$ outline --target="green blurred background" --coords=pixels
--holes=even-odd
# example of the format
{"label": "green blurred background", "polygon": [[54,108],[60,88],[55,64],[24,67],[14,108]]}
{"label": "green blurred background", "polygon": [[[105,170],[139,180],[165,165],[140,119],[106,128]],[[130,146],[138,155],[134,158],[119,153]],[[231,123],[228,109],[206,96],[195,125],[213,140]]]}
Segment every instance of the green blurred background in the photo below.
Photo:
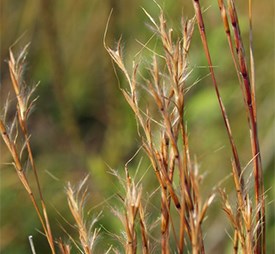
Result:
{"label": "green blurred background", "polygon": [[[124,58],[130,68],[135,55],[142,48],[136,39],[144,43],[151,37],[150,22],[140,7],[144,7],[157,20],[159,11],[154,2],[149,0],[84,0],[80,1],[68,0],[1,0],[1,108],[11,87],[7,65],[9,47],[20,37],[14,48],[14,52],[19,52],[26,43],[30,43],[25,76],[26,82],[30,85],[40,82],[35,94],[39,99],[29,121],[31,141],[45,196],[55,237],[68,238],[61,228],[61,224],[72,236],[77,236],[76,232],[63,220],[62,215],[72,224],[72,218],[69,213],[64,188],[69,181],[75,185],[89,173],[89,187],[90,195],[86,205],[89,219],[103,210],[98,226],[102,226],[102,236],[98,243],[96,253],[102,253],[111,245],[122,248],[110,232],[121,235],[121,223],[110,211],[110,207],[121,207],[119,201],[115,194],[123,191],[117,179],[109,173],[109,168],[116,169],[122,176],[125,163],[130,159],[141,144],[137,132],[134,116],[118,88],[125,85],[125,80],[119,71],[116,77],[111,61],[103,46],[103,35],[109,13],[113,9],[107,37],[107,44],[114,47],[122,34]],[[208,196],[215,185],[230,173],[230,149],[208,71],[198,32],[195,26],[190,55],[190,66],[193,70],[188,82],[190,86],[198,79],[203,79],[188,92],[186,116],[192,155],[197,157],[201,172],[205,177],[201,190],[204,197]],[[267,253],[275,253],[273,241],[275,228],[274,223],[274,97],[274,2],[267,0],[253,2],[254,49],[255,55],[259,132],[267,193]],[[19,182],[12,166],[7,164],[11,159],[1,139],[0,202],[0,251],[7,254],[30,253],[27,237],[33,235],[37,253],[49,253],[45,238],[38,232],[41,228],[28,196]],[[227,108],[243,166],[247,164],[251,158],[247,123],[241,94],[229,52],[218,8],[216,1],[201,1],[203,8],[207,9],[204,14],[210,47],[217,76],[224,102]],[[218,197],[208,212],[208,218],[204,225],[206,253],[231,253],[231,241],[227,234],[232,232],[224,213],[220,209],[221,204]],[[138,168],[137,181],[143,175],[144,202],[148,202],[148,223],[152,225],[159,215],[158,197],[148,199],[149,195],[158,187],[144,152],[140,152],[130,165],[131,174],[135,174]],[[190,18],[194,15],[192,1],[177,0],[171,1],[161,1],[168,22],[176,32],[180,32],[180,19],[182,15]],[[243,38],[247,46],[248,37],[247,0],[238,5]],[[145,66],[149,64],[151,57],[150,52],[143,50],[142,55]],[[224,183],[229,194],[232,189],[231,178]],[[11,108],[16,99],[11,91]],[[159,253],[160,249],[156,248],[154,253]]]}

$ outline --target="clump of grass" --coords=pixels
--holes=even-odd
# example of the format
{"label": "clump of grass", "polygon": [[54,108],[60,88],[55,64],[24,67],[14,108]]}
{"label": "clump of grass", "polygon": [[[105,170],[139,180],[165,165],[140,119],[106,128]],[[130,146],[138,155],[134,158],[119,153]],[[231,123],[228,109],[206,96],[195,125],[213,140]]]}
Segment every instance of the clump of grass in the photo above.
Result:
{"label": "clump of grass", "polygon": [[[252,181],[249,175],[246,180],[235,143],[226,110],[220,94],[218,82],[215,76],[199,0],[193,0],[196,18],[188,20],[182,19],[181,35],[175,35],[173,29],[168,27],[163,11],[159,5],[160,13],[158,22],[144,9],[161,44],[158,50],[149,49],[152,53],[151,63],[148,67],[146,78],[139,74],[139,63],[133,62],[132,71],[128,70],[124,62],[121,47],[121,41],[118,41],[117,48],[113,49],[105,44],[106,29],[104,39],[104,46],[112,59],[125,76],[129,88],[121,88],[122,93],[135,115],[142,146],[148,157],[158,183],[160,201],[158,211],[160,219],[159,230],[160,242],[151,236],[146,219],[146,209],[143,204],[142,182],[135,183],[128,170],[128,162],[125,166],[125,179],[119,178],[125,189],[125,194],[120,196],[123,205],[123,212],[113,209],[113,211],[122,222],[125,233],[122,240],[125,253],[133,254],[141,252],[145,254],[153,252],[153,246],[159,245],[162,253],[169,253],[173,250],[178,253],[192,252],[194,254],[205,253],[204,234],[202,224],[206,218],[207,212],[217,194],[214,190],[204,201],[200,189],[203,179],[199,172],[195,157],[189,147],[189,139],[185,117],[186,101],[186,93],[190,87],[188,78],[192,70],[189,65],[188,56],[195,23],[197,21],[208,65],[232,151],[232,174],[236,195],[236,209],[229,201],[227,192],[220,187],[219,191],[222,201],[222,207],[234,229],[233,253],[265,253],[265,214],[264,191],[261,160],[257,129],[254,68],[252,38],[250,42],[250,70],[247,66],[237,12],[233,0],[228,0],[227,6],[220,0],[218,2],[230,51],[243,95],[244,105],[247,115],[251,144],[251,152],[253,164],[254,186],[254,200],[248,192],[248,183]],[[56,253],[57,245],[61,253],[68,254],[72,252],[71,244],[64,242],[62,238],[54,238],[48,217],[47,207],[44,200],[30,142],[27,120],[36,99],[31,99],[35,88],[28,89],[23,79],[24,63],[27,51],[28,44],[16,58],[10,49],[9,72],[17,102],[15,118],[10,126],[7,122],[8,102],[0,121],[0,129],[2,137],[12,157],[15,170],[35,209],[52,254]],[[84,207],[88,191],[85,187],[88,177],[87,177],[75,188],[69,183],[66,189],[68,205],[75,223],[74,227],[78,233],[78,239],[69,236],[70,240],[81,253],[89,254],[94,253],[94,246],[100,231],[95,226],[98,217],[89,224],[85,218]],[[34,172],[36,188],[32,187],[26,174],[28,166]],[[252,28],[251,1],[249,1],[249,13],[250,33]],[[234,46],[231,33],[230,21],[233,30]],[[33,254],[35,252],[33,243],[30,239]],[[22,154],[27,154],[27,164]],[[146,94],[141,99],[138,94]],[[23,138],[23,142],[19,142],[19,136]],[[111,252],[111,246],[106,253]],[[120,253],[114,249],[114,253]]]}
{"label": "clump of grass", "polygon": [[[27,87],[23,77],[28,45],[27,44],[16,58],[10,48],[9,70],[14,92],[17,100],[16,107],[16,114],[10,126],[5,119],[9,110],[9,99],[7,99],[3,115],[0,119],[0,127],[1,135],[11,155],[13,160],[12,164],[15,169],[19,179],[26,191],[36,211],[44,233],[52,253],[57,253],[56,249],[56,245],[58,245],[61,253],[67,254],[72,252],[69,244],[65,243],[61,238],[55,239],[52,233],[48,216],[47,208],[43,196],[38,175],[38,171],[36,167],[30,142],[30,135],[28,131],[28,118],[36,100],[31,98],[37,85],[31,88]],[[73,241],[79,250],[83,249],[85,254],[93,253],[92,250],[100,231],[96,227],[94,230],[94,225],[97,219],[93,220],[88,229],[84,219],[83,211],[87,190],[82,190],[88,178],[85,178],[76,190],[69,183],[66,191],[69,208],[75,220],[79,236],[80,244],[78,245],[75,240]],[[32,183],[30,183],[26,172],[30,167],[34,173],[36,188],[34,188]],[[32,252],[35,253],[33,240],[30,238]],[[22,155],[27,154],[27,159]],[[23,142],[19,141],[23,138]]]}
{"label": "clump of grass", "polygon": [[[6,113],[8,112],[8,101],[7,99],[6,107],[4,111],[4,115],[0,120],[0,129],[2,137],[13,159],[13,164],[19,179],[27,192],[38,216],[52,253],[55,253],[55,246],[48,217],[47,208],[45,204],[39,181],[38,174],[34,159],[30,142],[30,135],[28,131],[27,121],[33,106],[36,99],[31,98],[36,87],[30,89],[25,83],[23,78],[24,68],[24,62],[26,58],[28,45],[26,45],[21,52],[16,59],[11,49],[10,50],[10,59],[8,62],[13,89],[16,96],[17,102],[16,107],[17,111],[13,123],[9,127],[5,120]],[[35,176],[35,182],[37,186],[38,198],[37,198],[31,185],[27,177],[26,172],[28,164],[25,164],[23,156],[22,156],[25,150],[27,153],[28,161]],[[23,139],[22,144],[17,140],[20,133]]]}
{"label": "clump of grass", "polygon": [[[187,78],[189,73],[187,56],[193,31],[194,19],[183,22],[182,36],[173,41],[173,30],[168,28],[162,10],[158,23],[144,10],[160,39],[162,52],[153,52],[152,63],[149,68],[150,78],[139,81],[137,77],[139,65],[134,62],[132,73],[127,70],[123,60],[120,40],[115,51],[105,44],[106,49],[113,60],[125,75],[130,90],[121,89],[126,100],[132,109],[139,125],[143,132],[141,136],[143,146],[151,162],[161,189],[161,248],[163,253],[169,253],[169,238],[174,237],[178,252],[182,253],[185,248],[185,234],[190,241],[193,253],[204,253],[204,246],[201,227],[207,209],[213,200],[215,194],[211,195],[203,204],[199,190],[200,177],[197,172],[195,163],[191,161],[186,125],[184,117],[185,103],[185,91],[187,87]],[[237,208],[234,212],[228,201],[226,193],[220,189],[223,205],[223,209],[228,216],[235,230],[234,237],[234,253],[238,253],[239,242],[243,253],[265,253],[265,215],[264,192],[260,151],[257,133],[256,109],[252,42],[250,39],[250,53],[252,86],[250,82],[238,20],[238,16],[233,0],[227,2],[234,32],[234,38],[237,58],[235,55],[232,44],[229,25],[227,19],[227,12],[223,1],[218,1],[230,50],[241,88],[248,120],[251,143],[252,159],[254,167],[254,182],[255,206],[248,193],[238,152],[233,136],[228,116],[220,94],[218,83],[215,75],[208,45],[202,12],[199,1],[193,0],[198,25],[212,80],[232,150],[232,173],[236,192]],[[157,107],[159,114],[155,114],[151,107],[142,108],[138,95],[139,90],[145,90]],[[179,233],[175,229],[175,217],[171,218],[171,200],[178,212],[180,227]],[[178,170],[180,179],[178,190],[174,175]],[[249,1],[250,19],[251,28],[251,1]]]}
{"label": "clump of grass", "polygon": [[[122,93],[133,111],[141,130],[140,134],[143,146],[149,158],[159,184],[160,188],[161,201],[160,208],[161,223],[160,227],[161,233],[161,249],[163,253],[170,253],[170,240],[175,240],[177,252],[181,253],[185,250],[186,240],[190,243],[192,252],[197,253],[204,252],[203,234],[201,226],[206,214],[207,209],[211,204],[214,198],[215,194],[211,194],[207,200],[203,202],[199,189],[199,185],[201,181],[201,177],[198,173],[198,168],[196,162],[191,159],[191,154],[188,143],[188,137],[186,129],[186,123],[184,118],[185,112],[185,93],[188,88],[187,79],[191,71],[189,67],[187,58],[194,27],[194,19],[188,20],[182,20],[182,36],[173,41],[173,30],[167,27],[167,24],[162,9],[158,23],[145,11],[161,41],[161,52],[153,52],[152,63],[148,71],[151,78],[138,81],[138,64],[134,62],[132,74],[127,70],[123,60],[120,41],[118,42],[117,49],[113,50],[105,44],[106,49],[113,60],[123,72],[128,83],[129,89],[122,89]],[[149,96],[149,100],[153,102],[155,106],[151,105],[147,107],[143,107],[138,97],[139,90],[144,90]],[[172,205],[177,211],[177,216],[171,216]],[[179,175],[179,184],[177,182],[175,175]],[[156,115],[154,106],[159,111]],[[180,225],[178,229],[175,225]]]}
{"label": "clump of grass", "polygon": [[[141,237],[141,247],[140,248],[143,254],[151,253],[149,234],[145,217],[145,213],[143,204],[141,199],[143,195],[142,190],[142,186],[140,182],[136,183],[134,178],[133,180],[129,173],[128,166],[129,161],[125,166],[125,178],[120,176],[116,171],[112,169],[111,172],[119,181],[123,187],[125,193],[121,195],[118,194],[120,200],[122,204],[123,209],[119,208],[112,208],[113,214],[117,216],[122,223],[124,230],[123,237],[116,238],[121,242],[124,247],[125,253],[137,253],[138,247],[139,246],[137,229],[139,228],[139,230]],[[113,250],[117,253],[120,252],[117,250]]]}
{"label": "clump of grass", "polygon": [[[228,215],[235,229],[235,234],[234,247],[236,254],[238,250],[238,240],[240,240],[242,249],[244,253],[265,253],[265,203],[264,199],[263,172],[261,160],[261,156],[258,138],[256,110],[255,87],[255,70],[252,43],[252,3],[248,0],[249,6],[250,44],[249,43],[250,55],[250,74],[246,63],[245,52],[240,28],[238,20],[238,16],[234,0],[227,0],[227,8],[222,0],[219,0],[218,2],[230,51],[234,64],[242,92],[243,96],[245,109],[247,114],[251,145],[251,152],[253,160],[254,186],[255,204],[253,210],[251,200],[244,187],[244,181],[238,153],[233,137],[228,118],[219,91],[218,83],[215,76],[207,40],[202,13],[199,0],[194,0],[193,2],[199,29],[204,49],[212,79],[223,117],[230,142],[234,159],[232,163],[232,170],[237,196],[237,211],[235,217],[228,205],[226,195],[222,193],[224,204],[224,209]],[[230,20],[234,33],[235,51],[234,53],[229,23],[227,16],[230,15]],[[256,216],[254,223],[252,221],[252,209]]]}

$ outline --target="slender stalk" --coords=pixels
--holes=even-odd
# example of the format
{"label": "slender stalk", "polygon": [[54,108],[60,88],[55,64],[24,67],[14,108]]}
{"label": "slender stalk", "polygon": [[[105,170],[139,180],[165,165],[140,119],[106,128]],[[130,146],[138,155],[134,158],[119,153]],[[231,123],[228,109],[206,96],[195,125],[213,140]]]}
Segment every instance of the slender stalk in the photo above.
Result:
{"label": "slender stalk", "polygon": [[12,140],[6,130],[5,123],[1,120],[0,124],[2,137],[6,144],[12,156],[14,161],[14,165],[19,178],[28,193],[38,215],[39,219],[41,223],[51,249],[53,254],[55,253],[53,240],[47,214],[46,207],[44,203],[39,181],[31,150],[30,146],[29,139],[26,128],[27,124],[26,121],[31,108],[35,100],[30,103],[29,104],[29,100],[34,90],[32,88],[29,92],[24,85],[23,77],[22,77],[24,65],[24,61],[26,56],[26,52],[28,45],[26,45],[19,55],[17,59],[15,59],[10,48],[10,59],[8,63],[9,66],[10,76],[15,94],[17,99],[17,120],[22,131],[24,135],[25,140],[31,165],[35,175],[35,180],[39,192],[40,200],[42,205],[43,217],[35,199],[33,193],[23,169],[22,165],[21,160],[18,155],[19,154],[16,147],[16,138]]}
{"label": "slender stalk", "polygon": [[31,236],[28,237],[30,245],[32,253],[32,254],[36,254],[36,253],[33,241],[33,237]]}
{"label": "slender stalk", "polygon": [[250,38],[250,54],[251,64],[252,86],[250,80],[245,57],[245,52],[242,40],[238,19],[238,15],[236,10],[235,5],[233,0],[228,0],[229,11],[232,25],[234,30],[234,34],[236,50],[238,57],[240,67],[240,71],[242,75],[244,89],[245,93],[246,107],[248,108],[249,116],[250,137],[252,154],[253,158],[254,184],[256,205],[257,215],[256,220],[259,224],[255,238],[256,248],[256,254],[265,253],[265,203],[264,196],[263,175],[263,171],[262,166],[260,149],[258,139],[258,135],[256,113],[255,91],[254,64],[252,45],[252,9],[251,2],[249,6]]}
{"label": "slender stalk", "polygon": [[[252,102],[254,115],[254,119],[255,123],[257,120],[256,99],[256,92],[255,85],[256,87],[255,80],[255,66],[253,48],[253,38],[252,17],[252,2],[253,1],[249,0],[249,41],[250,61],[250,65],[251,85],[251,92]],[[265,208],[265,201],[263,196],[264,194],[263,171],[261,168],[261,177],[260,181],[261,189],[261,205],[262,215],[261,213],[262,219],[262,242],[263,254],[266,253],[266,229]]]}
{"label": "slender stalk", "polygon": [[8,134],[5,126],[2,120],[0,118],[0,131],[3,139],[10,152],[13,158],[15,168],[18,176],[20,180],[28,194],[35,209],[46,236],[51,249],[52,253],[55,254],[55,250],[52,236],[46,221],[46,225],[39,208],[39,207],[32,191],[29,183],[27,178],[25,174],[16,148],[14,142],[12,142]]}
{"label": "slender stalk", "polygon": [[[218,0],[219,7],[220,9],[221,15],[224,25],[224,29],[226,34],[229,47],[230,51],[234,65],[237,77],[239,82],[243,97],[244,105],[246,105],[245,96],[245,91],[242,85],[242,81],[239,68],[238,62],[235,55],[234,51],[234,47],[232,41],[230,28],[228,19],[225,5],[223,0]],[[248,107],[244,107],[246,108],[247,118],[249,122],[249,112],[247,108]],[[243,188],[244,182],[243,177],[241,178],[242,186]]]}
{"label": "slender stalk", "polygon": [[[30,160],[31,166],[33,170],[35,177],[35,182],[36,182],[39,195],[42,208],[43,214],[45,220],[45,224],[47,228],[48,238],[49,236],[49,240],[52,244],[54,242],[48,217],[47,210],[44,200],[40,185],[39,177],[38,176],[37,169],[35,164],[31,147],[29,139],[29,137],[27,129],[27,124],[25,120],[21,119],[19,114],[18,113],[19,119],[19,123],[23,133],[24,133],[24,136],[28,153],[29,158]],[[53,249],[55,248],[52,245]]]}
{"label": "slender stalk", "polygon": [[214,71],[211,58],[207,40],[205,28],[201,9],[200,5],[199,0],[193,0],[193,3],[200,34],[203,46],[208,63],[208,65],[213,83],[218,101],[221,111],[222,115],[229,139],[231,146],[232,153],[235,161],[238,172],[238,175],[241,176],[241,166],[237,149],[234,141],[233,138],[231,129],[227,114],[221,98],[219,90]]}
{"label": "slender stalk", "polygon": [[149,254],[149,245],[148,232],[147,227],[145,221],[144,209],[143,208],[141,204],[140,203],[139,210],[139,218],[141,230],[142,242],[142,253],[145,254]]}
{"label": "slender stalk", "polygon": [[255,87],[255,66],[253,48],[253,36],[252,17],[252,2],[253,1],[249,0],[249,39],[249,43],[250,61],[250,67],[251,85],[251,93],[253,106],[255,119],[255,122],[257,118],[256,103],[256,97],[255,92],[256,94]]}

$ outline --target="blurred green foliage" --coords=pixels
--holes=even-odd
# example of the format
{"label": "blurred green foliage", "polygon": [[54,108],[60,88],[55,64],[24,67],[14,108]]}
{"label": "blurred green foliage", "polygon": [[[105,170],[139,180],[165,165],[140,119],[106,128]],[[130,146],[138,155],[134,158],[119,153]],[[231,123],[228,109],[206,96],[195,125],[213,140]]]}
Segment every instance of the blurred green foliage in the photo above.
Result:
{"label": "blurred green foliage", "polygon": [[[141,145],[134,117],[118,88],[126,84],[120,73],[116,76],[110,59],[103,47],[103,37],[108,15],[113,10],[107,37],[107,44],[114,45],[121,35],[124,47],[124,57],[130,68],[135,55],[142,47],[136,40],[146,43],[153,34],[149,26],[150,22],[140,7],[144,7],[156,20],[160,12],[153,1],[139,0],[84,0],[80,1],[66,0],[55,1],[51,0],[2,0],[1,5],[1,108],[3,106],[7,95],[11,89],[7,63],[9,47],[18,40],[13,49],[17,52],[27,43],[31,41],[25,75],[27,83],[31,85],[41,81],[36,93],[39,98],[29,123],[32,144],[46,200],[50,210],[50,218],[55,235],[68,238],[59,225],[63,225],[70,234],[76,236],[76,232],[64,221],[63,216],[72,223],[65,197],[64,187],[68,181],[75,184],[87,174],[90,173],[89,186],[90,196],[86,205],[90,215],[97,215],[102,209],[103,215],[99,224],[103,226],[98,253],[102,253],[111,245],[118,246],[117,240],[109,233],[121,234],[121,224],[110,211],[110,207],[120,206],[116,194],[122,191],[117,179],[109,173],[109,167],[116,169],[123,175],[123,166]],[[206,197],[215,185],[229,174],[231,153],[216,99],[206,67],[206,62],[197,30],[195,30],[190,56],[190,67],[194,70],[188,80],[191,87],[199,78],[201,80],[186,93],[187,107],[186,117],[192,154],[197,156],[201,172],[206,174],[202,190]],[[254,45],[255,55],[259,132],[265,175],[267,194],[267,253],[274,253],[274,205],[269,203],[274,201],[274,59],[274,14],[273,1],[263,0],[254,3]],[[20,185],[12,166],[6,163],[11,160],[1,139],[0,248],[2,254],[31,253],[27,239],[28,235],[33,235],[37,253],[49,253],[45,238],[38,232],[41,228],[26,193]],[[225,105],[227,108],[244,168],[251,158],[249,147],[249,134],[241,94],[227,45],[217,4],[215,0],[210,7],[206,0],[201,2],[205,10],[206,27],[215,68]],[[205,224],[207,253],[231,253],[230,240],[225,231],[228,223],[217,200],[209,212],[209,217]],[[176,0],[163,2],[166,17],[176,32],[180,32],[180,15],[191,18],[194,14],[191,1]],[[130,165],[133,174],[138,170],[137,180],[142,177],[144,193],[152,193],[158,186],[144,154],[141,151]],[[248,38],[247,6],[245,1],[238,5],[243,37]],[[149,223],[153,223],[159,215],[158,199],[152,198],[148,201]],[[150,51],[142,49],[142,66],[149,65],[151,58]],[[230,193],[230,179],[223,183]],[[149,43],[152,47],[157,46],[155,38]],[[14,96],[11,92],[11,106],[14,106]],[[250,164],[247,171],[251,170]]]}

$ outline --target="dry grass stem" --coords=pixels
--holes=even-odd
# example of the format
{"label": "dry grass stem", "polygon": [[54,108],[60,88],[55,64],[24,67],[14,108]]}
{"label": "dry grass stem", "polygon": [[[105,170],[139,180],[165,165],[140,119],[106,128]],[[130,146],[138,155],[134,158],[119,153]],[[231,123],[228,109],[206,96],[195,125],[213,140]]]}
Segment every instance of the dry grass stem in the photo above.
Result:
{"label": "dry grass stem", "polygon": [[[28,194],[33,204],[42,226],[52,252],[55,253],[54,242],[48,218],[46,206],[42,194],[37,171],[34,161],[27,127],[27,121],[33,105],[36,99],[31,99],[33,93],[36,88],[28,89],[23,79],[25,59],[26,59],[28,45],[26,45],[16,59],[11,49],[10,50],[10,60],[8,61],[10,76],[17,101],[17,113],[11,129],[7,128],[7,124],[4,122],[5,116],[0,119],[0,129],[2,137],[13,159],[13,164],[20,180]],[[39,195],[39,199],[41,204],[40,208],[25,173],[26,169],[23,165],[25,163],[20,155],[24,152],[27,148],[28,159],[35,176],[35,181]],[[18,125],[25,141],[19,150],[19,146],[17,137],[20,131],[16,129],[16,134],[12,135],[14,130]]]}
{"label": "dry grass stem", "polygon": [[[237,228],[235,238],[234,251],[237,252],[237,243],[239,238],[244,253],[252,253],[253,250],[256,253],[265,253],[265,216],[264,193],[261,158],[257,130],[255,91],[254,64],[252,46],[252,21],[251,0],[249,4],[250,42],[251,73],[253,81],[252,88],[246,62],[244,48],[238,20],[238,15],[235,6],[234,0],[227,0],[228,10],[222,0],[218,0],[218,2],[224,27],[233,61],[242,91],[248,118],[250,133],[251,147],[254,167],[254,180],[255,184],[254,189],[256,202],[254,212],[256,212],[256,223],[254,223],[254,229],[258,232],[252,238],[251,207],[251,201],[246,193],[244,189],[244,180],[241,171],[241,167],[237,150],[233,138],[227,115],[221,99],[211,60],[201,8],[198,0],[193,1],[202,42],[208,63],[216,93],[229,137],[234,158],[234,161],[232,166],[233,174],[237,195],[238,214],[236,215],[237,221],[241,223],[244,227]],[[234,33],[234,40],[238,64],[233,49],[229,23],[227,16],[228,11],[231,23]],[[243,237],[238,230],[242,230],[247,233]],[[229,214],[227,209],[228,216],[234,216]],[[246,241],[242,238],[246,237]],[[238,74],[241,73],[241,78]]]}
{"label": "dry grass stem", "polygon": [[100,229],[94,228],[94,224],[98,221],[98,217],[94,219],[88,227],[84,217],[84,208],[88,189],[84,187],[88,179],[88,175],[79,185],[77,188],[73,188],[69,182],[66,191],[68,203],[71,213],[76,223],[76,227],[79,235],[79,239],[82,247],[85,254],[92,254],[92,251],[98,237]]}
{"label": "dry grass stem", "polygon": [[[139,125],[142,129],[144,134],[141,138],[145,150],[150,160],[161,189],[161,207],[160,211],[161,215],[161,247],[162,253],[170,253],[170,242],[172,238],[175,242],[179,253],[184,252],[186,237],[189,239],[193,253],[204,253],[204,246],[201,225],[206,214],[207,209],[213,200],[213,195],[203,204],[199,190],[199,185],[200,177],[197,171],[196,164],[191,161],[185,122],[184,117],[186,80],[190,72],[187,58],[194,27],[194,20],[182,20],[182,36],[173,41],[173,30],[168,28],[162,10],[159,19],[159,25],[145,10],[145,13],[153,24],[159,36],[161,43],[162,53],[154,52],[152,59],[152,64],[149,70],[151,76],[150,80],[144,79],[141,85],[137,75],[138,64],[133,63],[133,71],[131,75],[126,68],[123,59],[119,40],[116,50],[114,50],[108,47],[105,42],[105,47],[113,60],[125,75],[130,90],[122,89],[122,93],[132,109],[135,115]],[[143,87],[158,110],[158,115],[154,116],[154,111],[151,107],[142,108],[137,95],[137,91]],[[171,218],[171,200],[178,213],[178,218]],[[174,181],[175,174],[179,174],[180,177],[179,188]],[[175,221],[179,222],[179,230],[175,226]],[[154,137],[160,136],[159,141]],[[156,122],[151,119],[160,119]]]}
{"label": "dry grass stem", "polygon": [[[227,112],[222,99],[218,82],[214,70],[208,42],[202,9],[199,0],[192,0],[195,13],[194,19],[181,19],[181,31],[177,33],[169,26],[162,9],[157,2],[153,0],[160,11],[159,20],[151,16],[149,12],[142,8],[150,22],[153,34],[146,43],[137,42],[143,47],[134,58],[146,49],[150,55],[148,67],[143,69],[143,64],[133,61],[131,70],[125,62],[122,50],[122,37],[118,40],[116,48],[112,49],[106,43],[107,33],[112,11],[109,16],[103,39],[104,46],[112,60],[125,77],[125,85],[120,87],[122,94],[132,110],[137,124],[137,130],[141,145],[135,155],[125,164],[123,177],[116,171],[111,169],[111,173],[116,176],[123,189],[123,193],[113,194],[118,196],[122,205],[118,208],[111,207],[111,211],[118,217],[123,227],[122,235],[115,235],[106,230],[110,235],[118,241],[126,254],[162,252],[162,254],[179,253],[206,254],[203,227],[209,208],[215,200],[216,192],[220,194],[222,206],[232,228],[228,234],[232,241],[232,253],[237,254],[266,254],[266,244],[265,193],[257,123],[255,67],[253,52],[252,23],[252,1],[248,0],[249,44],[249,66],[247,62],[235,0],[217,0],[228,46],[242,94],[250,136],[251,162],[253,169],[248,173],[249,167],[240,165],[242,160],[236,146]],[[57,253],[56,248],[63,254],[69,254],[76,250],[82,253],[89,254],[96,253],[95,246],[99,237],[100,230],[96,225],[101,214],[89,221],[84,210],[89,192],[87,186],[88,176],[75,187],[69,182],[66,188],[67,203],[74,220],[73,226],[65,220],[75,231],[78,237],[74,238],[65,228],[61,227],[70,240],[67,244],[61,237],[54,238],[48,216],[48,209],[44,200],[39,178],[39,168],[36,164],[32,147],[28,120],[37,98],[32,98],[37,86],[29,87],[24,80],[24,69],[29,43],[15,56],[11,47],[9,51],[8,68],[13,91],[16,98],[16,107],[12,109],[15,113],[11,121],[7,120],[10,110],[10,102],[8,97],[0,119],[0,133],[10,155],[14,169],[35,210],[52,254]],[[201,187],[204,178],[199,172],[199,166],[189,144],[186,116],[186,94],[198,81],[190,85],[189,77],[192,72],[188,60],[191,42],[196,21],[198,26],[204,52],[230,145],[232,160],[230,177],[233,183],[234,201],[230,201],[228,193],[223,186],[224,178],[207,194],[202,194]],[[55,84],[54,92],[64,120],[64,126],[68,135],[81,147],[79,140],[79,131],[75,121],[73,110],[64,91],[64,65],[53,20],[50,15],[53,11],[47,1],[43,0],[40,7],[45,7],[44,19],[47,24],[47,37],[54,68]],[[128,166],[143,147],[149,161],[149,168],[155,178],[153,189],[144,202],[143,181],[147,171],[142,172],[142,177],[137,181],[140,163],[133,176]],[[104,253],[122,253],[116,247],[110,246]],[[30,168],[34,177],[33,184],[26,172]],[[32,253],[35,253],[33,242],[29,236]],[[155,38],[156,42],[154,50],[149,46]],[[109,201],[109,197],[96,207]],[[153,196],[154,202],[148,206]]]}

